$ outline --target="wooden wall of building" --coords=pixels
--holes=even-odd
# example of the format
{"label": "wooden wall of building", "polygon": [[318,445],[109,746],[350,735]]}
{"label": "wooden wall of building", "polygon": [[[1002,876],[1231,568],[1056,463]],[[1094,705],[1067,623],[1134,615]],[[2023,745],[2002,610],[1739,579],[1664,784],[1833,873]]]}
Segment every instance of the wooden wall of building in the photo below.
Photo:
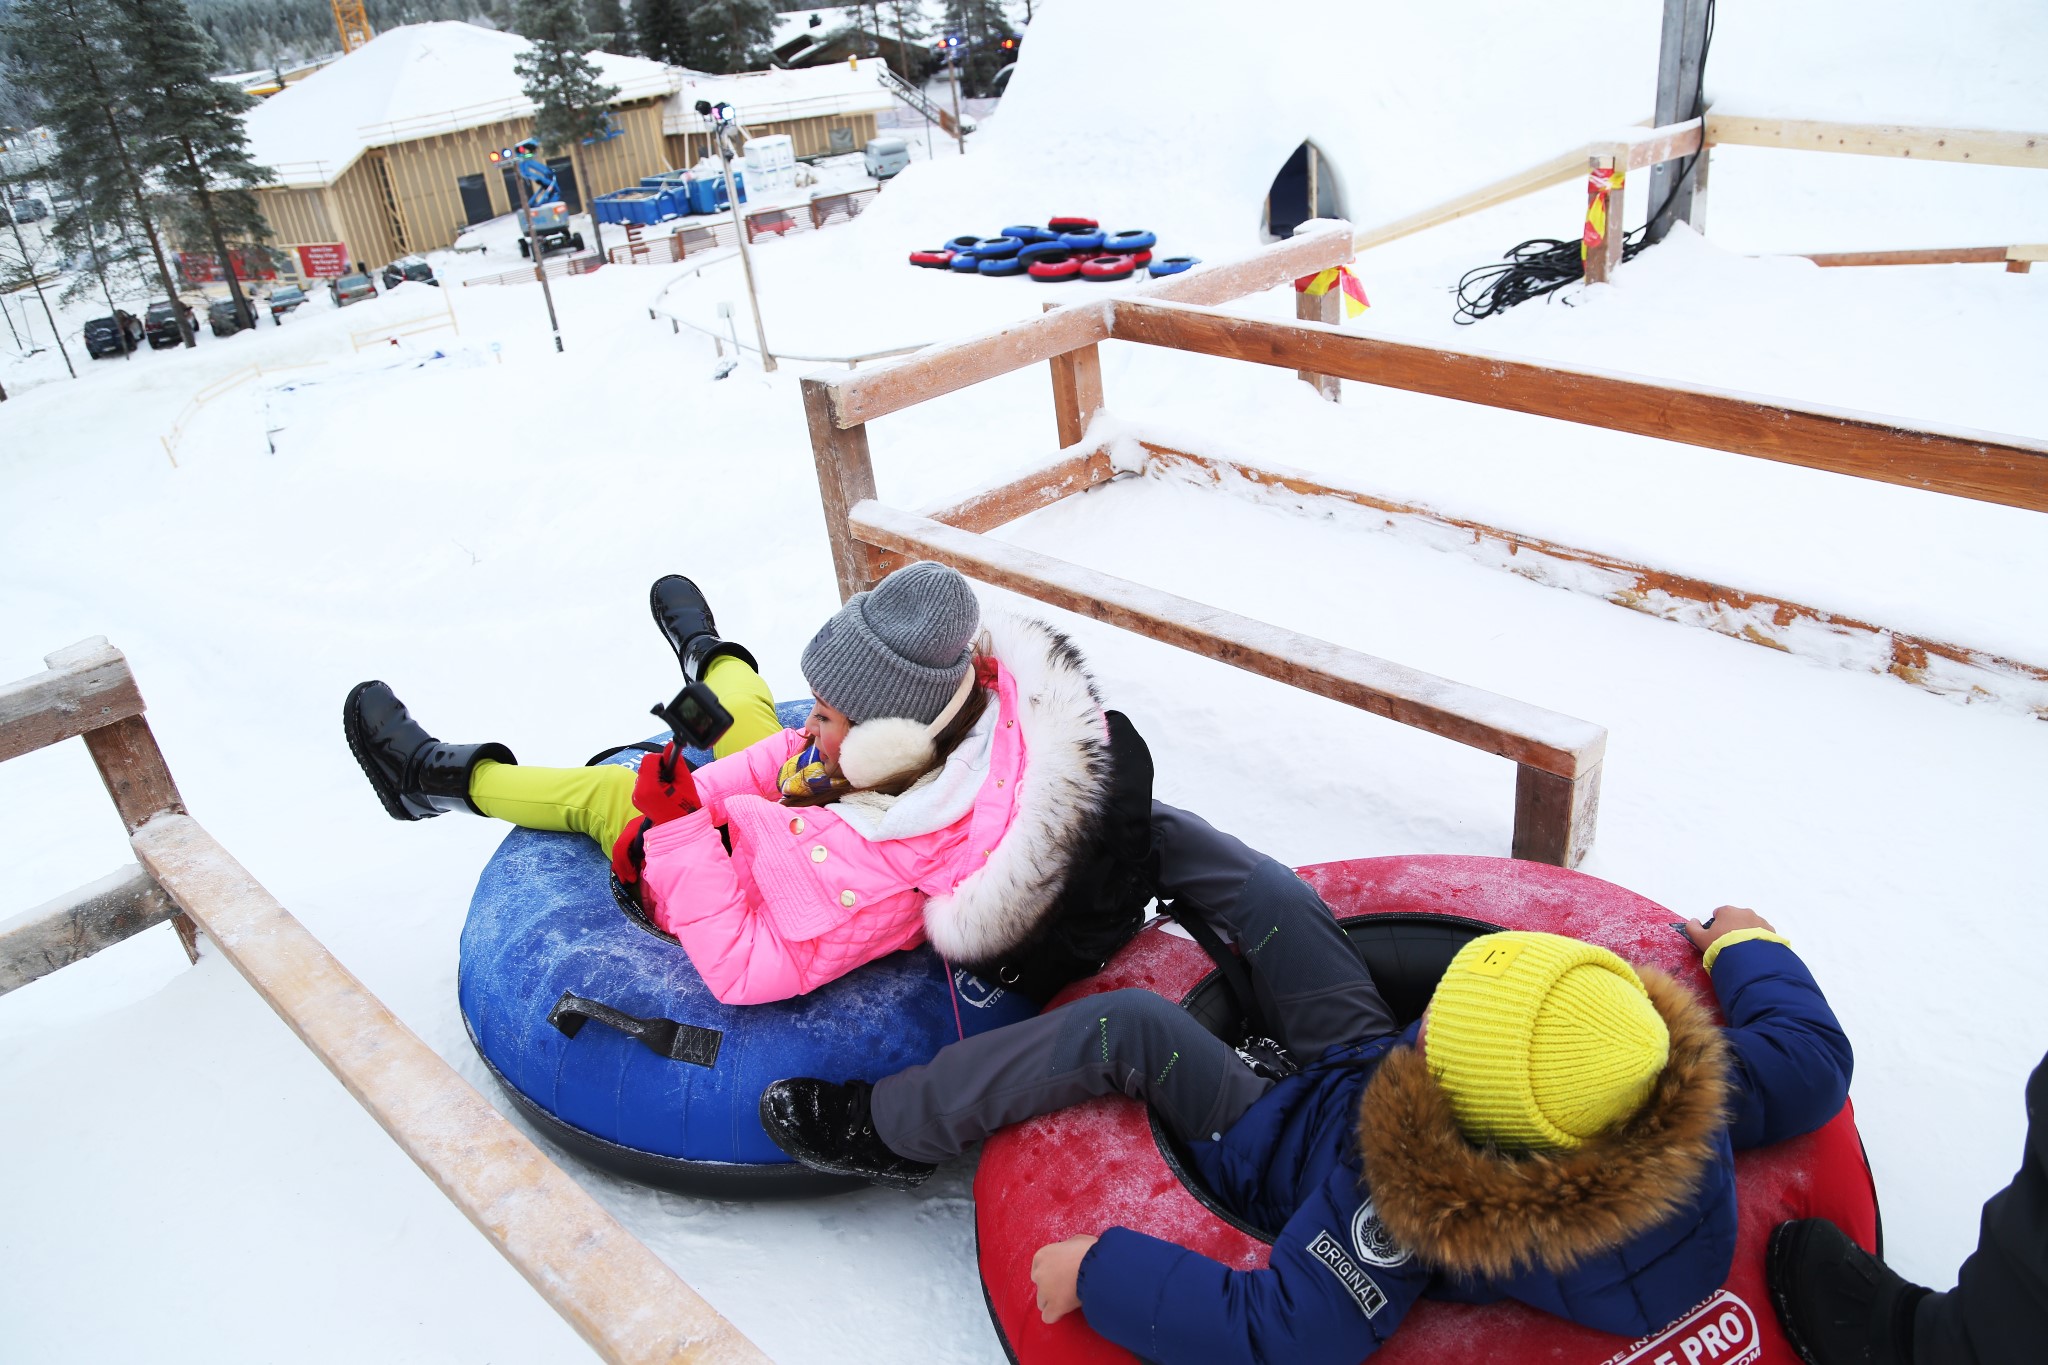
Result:
{"label": "wooden wall of building", "polygon": [[[799,158],[832,155],[831,130],[836,127],[851,129],[853,137],[852,151],[861,151],[869,140],[877,136],[874,113],[834,115],[783,121],[770,121],[748,125],[749,134],[755,136],[788,135],[792,138],[794,154]],[[671,134],[666,137],[669,158],[674,167],[686,169],[695,165],[700,158],[714,155],[709,134]]]}
{"label": "wooden wall of building", "polygon": [[[375,269],[399,255],[436,249],[451,245],[467,220],[458,182],[464,176],[481,175],[495,214],[511,213],[500,164],[490,163],[489,153],[515,144],[531,135],[531,120],[513,120],[394,144],[365,154],[334,185],[318,190],[259,190],[258,200],[280,246],[309,242],[346,241],[354,257]],[[577,149],[582,164],[579,185],[586,209],[593,195],[638,184],[641,177],[669,168],[661,129],[662,101],[650,99],[616,107],[612,116],[623,131],[620,137]]]}

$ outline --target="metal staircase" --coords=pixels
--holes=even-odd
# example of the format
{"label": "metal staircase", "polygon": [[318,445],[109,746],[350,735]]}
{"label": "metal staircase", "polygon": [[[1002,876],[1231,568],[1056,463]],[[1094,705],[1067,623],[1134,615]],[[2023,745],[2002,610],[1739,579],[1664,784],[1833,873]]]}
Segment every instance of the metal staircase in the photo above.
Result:
{"label": "metal staircase", "polygon": [[[920,89],[903,80],[886,66],[878,66],[878,81],[883,89],[926,119],[937,124],[949,135],[958,135],[962,129],[957,129],[952,114],[932,100]],[[976,128],[972,119],[961,120],[965,132],[972,132]]]}

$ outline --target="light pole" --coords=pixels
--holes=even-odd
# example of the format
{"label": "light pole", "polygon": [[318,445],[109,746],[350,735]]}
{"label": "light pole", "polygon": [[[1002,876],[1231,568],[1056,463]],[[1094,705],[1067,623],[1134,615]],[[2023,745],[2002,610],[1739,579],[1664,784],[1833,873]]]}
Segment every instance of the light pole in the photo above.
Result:
{"label": "light pole", "polygon": [[734,154],[731,137],[738,120],[736,113],[729,104],[696,101],[696,111],[710,122],[719,148],[723,178],[733,219],[751,309],[764,371],[774,372],[778,364],[768,347],[752,269],[748,237],[731,165]]}
{"label": "light pole", "polygon": [[964,126],[961,121],[960,100],[960,80],[954,53],[964,40],[958,35],[949,35],[946,40],[948,71],[952,87],[954,129],[960,155],[964,155],[965,149]]}

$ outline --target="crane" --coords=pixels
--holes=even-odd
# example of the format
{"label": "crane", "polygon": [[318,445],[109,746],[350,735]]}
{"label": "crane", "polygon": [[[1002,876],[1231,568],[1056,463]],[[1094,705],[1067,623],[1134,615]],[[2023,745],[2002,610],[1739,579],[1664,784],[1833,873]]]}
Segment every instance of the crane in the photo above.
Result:
{"label": "crane", "polygon": [[344,56],[367,43],[375,36],[367,18],[364,0],[330,0]]}

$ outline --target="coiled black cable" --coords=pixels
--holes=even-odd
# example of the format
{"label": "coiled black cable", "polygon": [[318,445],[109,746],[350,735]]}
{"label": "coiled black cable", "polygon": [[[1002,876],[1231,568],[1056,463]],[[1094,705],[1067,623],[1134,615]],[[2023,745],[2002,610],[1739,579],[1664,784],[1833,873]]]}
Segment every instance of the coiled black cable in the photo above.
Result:
{"label": "coiled black cable", "polygon": [[[1510,248],[1500,263],[1477,267],[1463,275],[1456,286],[1455,324],[1469,325],[1556,290],[1583,277],[1582,242],[1535,237]],[[1700,152],[1687,155],[1664,200],[1643,225],[1623,235],[1623,261],[1633,259],[1648,243],[1649,228],[1670,213],[1678,194],[1693,175]],[[1714,28],[1715,0],[1708,1],[1701,55],[1701,72],[1691,119],[1704,116],[1704,72]]]}

